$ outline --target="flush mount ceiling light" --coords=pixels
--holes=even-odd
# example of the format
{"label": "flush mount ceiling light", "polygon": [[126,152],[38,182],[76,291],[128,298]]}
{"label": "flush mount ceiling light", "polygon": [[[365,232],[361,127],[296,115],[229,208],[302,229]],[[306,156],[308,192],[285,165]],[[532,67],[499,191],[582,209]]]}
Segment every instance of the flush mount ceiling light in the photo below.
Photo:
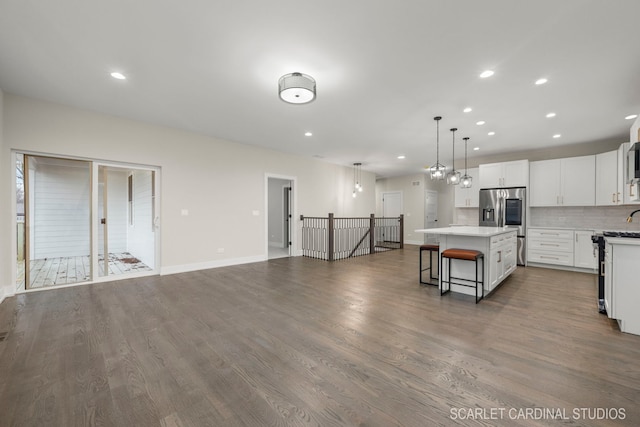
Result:
{"label": "flush mount ceiling light", "polygon": [[542,85],[548,82],[548,79],[544,78],[541,78],[535,81],[536,86],[537,85]]}
{"label": "flush mount ceiling light", "polygon": [[480,75],[480,78],[485,78],[490,77],[494,75],[494,71],[490,70],[485,70],[487,71],[483,71]]}
{"label": "flush mount ceiling light", "polygon": [[472,108],[471,107],[468,107],[464,108],[463,112],[466,113],[468,113],[472,111]]}
{"label": "flush mount ceiling light", "polygon": [[624,118],[627,120],[629,120],[637,118],[639,116],[636,114],[631,114],[633,115],[629,115]]}
{"label": "flush mount ceiling light", "polygon": [[561,134],[554,134],[553,137],[555,139],[560,138],[561,136]]}
{"label": "flush mount ceiling light", "polygon": [[309,137],[313,135],[312,132],[305,132],[305,136]]}
{"label": "flush mount ceiling light", "polygon": [[439,122],[442,118],[441,116],[437,116],[433,118],[435,119],[437,125],[437,129],[436,148],[437,146],[436,163],[432,166],[431,166],[429,170],[431,179],[439,180],[443,180],[445,176],[445,170],[446,170],[445,166],[439,163]]}
{"label": "flush mount ceiling light", "polygon": [[457,185],[460,183],[460,179],[461,173],[455,169],[455,133],[457,130],[457,128],[451,128],[450,130],[452,133],[452,170],[446,175],[446,179],[448,184]]}
{"label": "flush mount ceiling light", "polygon": [[545,116],[548,118],[552,118],[556,116],[556,113],[552,112],[549,113]]}
{"label": "flush mount ceiling light", "polygon": [[116,79],[123,80],[127,79],[126,78],[126,76],[119,72],[113,72],[109,74],[112,75],[110,76]]}
{"label": "flush mount ceiling light", "polygon": [[279,79],[278,86],[279,97],[285,102],[295,104],[304,104],[313,101],[316,97],[316,82],[312,77],[301,73],[296,72],[284,75]]}
{"label": "flush mount ceiling light", "polygon": [[494,136],[495,134],[495,132],[493,131],[491,131],[486,135],[490,136]]}
{"label": "flush mount ceiling light", "polygon": [[485,124],[485,121],[481,121],[483,120],[476,122],[477,123],[475,124],[480,126]]}

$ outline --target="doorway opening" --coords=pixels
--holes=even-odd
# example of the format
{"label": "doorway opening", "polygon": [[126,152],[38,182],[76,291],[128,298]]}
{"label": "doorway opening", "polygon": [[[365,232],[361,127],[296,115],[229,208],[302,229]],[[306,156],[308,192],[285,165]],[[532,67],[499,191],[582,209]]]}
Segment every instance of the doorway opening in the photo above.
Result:
{"label": "doorway opening", "polygon": [[158,233],[156,169],[107,164],[86,160],[16,153],[16,290],[21,291],[107,280],[122,276],[158,274],[156,261],[159,245]]}
{"label": "doorway opening", "polygon": [[[438,228],[438,219],[437,215],[438,209],[438,192],[434,190],[425,190],[425,204],[424,208],[425,216],[424,227],[427,229]],[[424,234],[424,244],[436,244],[438,241],[438,236],[430,234]]]}
{"label": "doorway opening", "polygon": [[293,188],[294,178],[273,176],[267,176],[267,184],[266,218],[267,228],[266,232],[267,238],[267,258],[271,259],[293,256],[294,229],[293,228],[294,209]]}

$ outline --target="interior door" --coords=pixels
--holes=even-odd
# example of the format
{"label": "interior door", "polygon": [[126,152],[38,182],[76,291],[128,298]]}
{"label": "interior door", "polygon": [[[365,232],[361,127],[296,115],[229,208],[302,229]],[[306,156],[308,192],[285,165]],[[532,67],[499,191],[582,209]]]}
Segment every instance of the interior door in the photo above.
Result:
{"label": "interior door", "polygon": [[[425,228],[438,228],[438,218],[437,214],[438,208],[438,195],[437,191],[431,190],[425,190]],[[425,243],[437,243],[437,236],[433,235],[425,234],[424,239]]]}

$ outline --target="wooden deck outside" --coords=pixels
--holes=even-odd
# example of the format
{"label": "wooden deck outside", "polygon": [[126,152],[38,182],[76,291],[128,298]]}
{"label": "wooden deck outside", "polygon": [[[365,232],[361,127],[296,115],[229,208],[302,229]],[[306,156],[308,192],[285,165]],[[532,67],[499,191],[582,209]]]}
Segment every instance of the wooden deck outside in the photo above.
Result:
{"label": "wooden deck outside", "polygon": [[[32,261],[31,265],[30,274],[31,282],[30,289],[89,281],[90,279],[90,256],[86,256],[40,259]],[[126,251],[125,253],[110,253],[108,266],[109,270],[109,275],[117,275],[141,271],[152,271],[149,267]],[[17,279],[20,284],[24,279],[24,263],[18,265]],[[99,276],[104,276],[103,256],[99,255]]]}

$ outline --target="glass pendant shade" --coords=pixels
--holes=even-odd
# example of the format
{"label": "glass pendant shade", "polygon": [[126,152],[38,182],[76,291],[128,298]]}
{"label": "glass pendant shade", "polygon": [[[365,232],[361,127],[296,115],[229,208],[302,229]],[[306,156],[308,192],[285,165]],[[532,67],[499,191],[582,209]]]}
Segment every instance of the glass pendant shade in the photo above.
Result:
{"label": "glass pendant shade", "polygon": [[465,142],[465,173],[460,179],[460,184],[462,188],[471,188],[473,179],[469,174],[468,176],[467,163],[467,148],[469,137],[462,138]]}
{"label": "glass pendant shade", "polygon": [[437,125],[436,148],[437,152],[436,157],[436,163],[429,168],[430,176],[431,180],[444,180],[446,173],[446,167],[439,162],[439,122],[442,118],[441,116],[437,116],[433,118],[435,119]]}
{"label": "glass pendant shade", "polygon": [[447,184],[456,185],[460,184],[461,173],[455,169],[455,133],[457,130],[457,128],[452,128],[451,131],[453,136],[452,145],[453,149],[452,156],[452,169],[448,174],[447,172],[446,178]]}

